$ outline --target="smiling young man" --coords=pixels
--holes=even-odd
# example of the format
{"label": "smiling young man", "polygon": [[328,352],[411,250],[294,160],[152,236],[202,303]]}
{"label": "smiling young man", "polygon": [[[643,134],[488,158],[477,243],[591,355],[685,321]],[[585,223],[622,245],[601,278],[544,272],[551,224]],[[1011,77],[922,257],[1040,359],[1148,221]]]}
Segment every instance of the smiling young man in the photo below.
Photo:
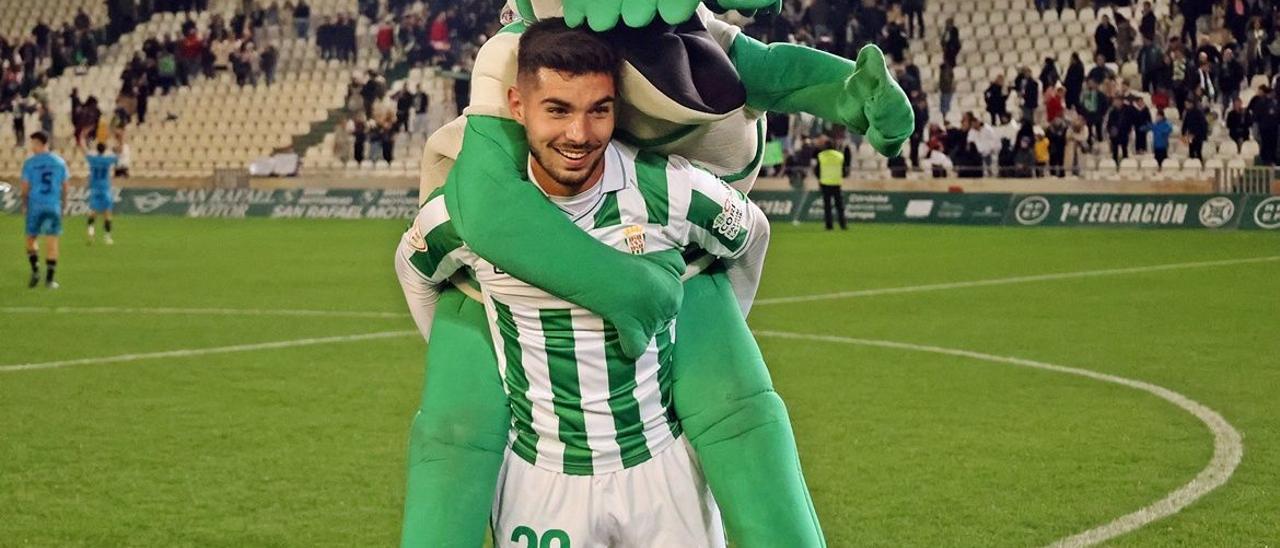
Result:
{"label": "smiling young man", "polygon": [[[429,199],[396,250],[396,269],[413,317],[424,337],[429,337],[440,285],[467,267],[479,283],[512,423],[493,511],[494,542],[499,546],[550,546],[555,538],[564,546],[725,546],[719,511],[673,409],[674,321],[661,330],[638,359],[624,357],[616,328],[600,316],[506,274],[470,250],[452,227],[442,194]],[[619,63],[614,51],[594,34],[551,20],[531,25],[520,38],[517,85],[507,92],[511,114],[524,127],[529,146],[528,178],[578,226],[599,241],[626,253],[641,254],[696,246],[726,261],[744,312],[756,290],[769,237],[764,214],[742,194],[680,157],[661,157],[612,141]]]}

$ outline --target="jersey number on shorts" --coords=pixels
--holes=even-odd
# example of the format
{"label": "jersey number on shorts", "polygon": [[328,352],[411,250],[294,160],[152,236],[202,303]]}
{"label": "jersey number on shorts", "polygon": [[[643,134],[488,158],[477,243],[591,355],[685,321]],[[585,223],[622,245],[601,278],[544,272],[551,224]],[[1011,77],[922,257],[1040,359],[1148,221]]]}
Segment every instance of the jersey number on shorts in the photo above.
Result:
{"label": "jersey number on shorts", "polygon": [[513,530],[510,541],[518,543],[521,538],[526,541],[524,548],[553,548],[552,540],[559,540],[557,548],[571,548],[569,535],[565,531],[557,529],[551,529],[546,531],[542,536],[540,541],[536,532],[528,526],[518,526]]}

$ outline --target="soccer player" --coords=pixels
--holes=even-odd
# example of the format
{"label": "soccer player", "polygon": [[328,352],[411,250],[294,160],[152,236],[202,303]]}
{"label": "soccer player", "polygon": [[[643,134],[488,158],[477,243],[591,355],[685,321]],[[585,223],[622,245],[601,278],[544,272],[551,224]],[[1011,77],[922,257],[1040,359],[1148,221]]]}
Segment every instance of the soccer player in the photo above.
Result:
{"label": "soccer player", "polygon": [[46,270],[45,283],[47,288],[54,289],[60,287],[54,278],[59,252],[59,239],[62,229],[62,200],[67,194],[67,184],[69,173],[66,162],[57,154],[49,150],[48,137],[44,132],[37,132],[30,135],[31,156],[23,163],[21,201],[26,210],[26,249],[31,269],[29,287],[34,288],[39,282],[37,237],[45,235],[46,257]]}
{"label": "soccer player", "polygon": [[[413,317],[424,337],[429,337],[440,285],[465,268],[479,283],[512,419],[510,438],[493,509],[494,540],[497,546],[550,546],[553,538],[565,546],[725,546],[718,508],[672,408],[672,360],[676,328],[673,321],[652,340],[643,356],[632,361],[624,357],[616,329],[604,318],[516,279],[472,252],[453,228],[441,192],[429,199],[396,249],[396,269]],[[517,86],[508,93],[510,111],[525,128],[530,150],[528,178],[568,217],[591,236],[622,251],[639,254],[696,246],[725,260],[740,299],[753,299],[768,242],[768,224],[764,214],[741,193],[680,157],[661,157],[612,141],[618,62],[613,50],[593,35],[538,23],[525,31],[519,52]]]}
{"label": "soccer player", "polygon": [[112,216],[113,200],[111,190],[111,178],[112,168],[117,162],[117,157],[113,154],[106,154],[106,145],[99,142],[96,147],[98,154],[85,157],[89,166],[89,201],[90,211],[87,221],[87,234],[88,242],[92,244],[95,237],[95,219],[97,213],[102,213],[104,221],[103,225],[105,230],[104,243],[108,245],[113,245],[112,233]]}

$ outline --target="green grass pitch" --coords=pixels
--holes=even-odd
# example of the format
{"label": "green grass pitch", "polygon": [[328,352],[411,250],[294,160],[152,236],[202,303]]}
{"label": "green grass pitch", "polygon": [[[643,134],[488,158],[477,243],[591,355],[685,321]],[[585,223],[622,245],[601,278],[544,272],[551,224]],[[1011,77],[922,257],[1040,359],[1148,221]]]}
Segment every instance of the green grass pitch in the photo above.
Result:
{"label": "green grass pitch", "polygon": [[[0,546],[387,546],[398,541],[407,427],[421,391],[423,343],[412,335],[373,340],[5,371],[0,367]],[[844,233],[779,224],[775,231],[763,288],[749,322],[758,330],[905,342],[1029,359],[1150,382],[1185,395],[1219,412],[1243,434],[1244,458],[1228,483],[1184,510],[1111,542],[1121,546],[1276,546],[1280,533],[1280,261],[1151,270],[769,304],[781,297],[1280,255],[1280,235],[1269,233],[1087,229],[1032,229],[859,225]],[[888,348],[763,336],[759,340],[794,423],[809,484],[831,546],[1038,546],[1105,523],[1153,502],[1197,476],[1213,454],[1213,437],[1197,418],[1146,392],[1078,377],[986,361]],[[200,220],[155,217],[119,219],[116,246],[85,246],[82,219],[67,219],[59,291],[27,290],[20,217],[2,216],[8,258],[0,262],[0,366],[412,330],[391,269],[390,255],[403,222]],[[386,317],[240,314],[234,310],[382,311]],[[233,310],[156,313],[155,308]]]}

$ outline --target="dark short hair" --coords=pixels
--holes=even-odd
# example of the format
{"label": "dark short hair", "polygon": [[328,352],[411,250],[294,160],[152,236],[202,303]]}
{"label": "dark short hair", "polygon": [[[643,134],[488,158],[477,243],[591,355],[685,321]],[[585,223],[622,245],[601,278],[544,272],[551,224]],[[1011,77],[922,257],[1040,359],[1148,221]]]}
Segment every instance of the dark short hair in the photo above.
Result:
{"label": "dark short hair", "polygon": [[107,148],[105,144],[100,142],[101,143],[98,143],[96,147],[97,151],[101,154],[105,153],[106,149]]}
{"label": "dark short hair", "polygon": [[517,72],[518,78],[536,75],[540,69],[545,68],[575,76],[593,73],[606,73],[617,84],[620,68],[620,61],[615,49],[597,35],[584,28],[569,28],[560,17],[538,21],[530,26],[521,34],[517,59]]}
{"label": "dark short hair", "polygon": [[29,137],[30,139],[38,141],[43,145],[47,145],[49,141],[48,135],[42,131],[38,131],[33,133]]}

